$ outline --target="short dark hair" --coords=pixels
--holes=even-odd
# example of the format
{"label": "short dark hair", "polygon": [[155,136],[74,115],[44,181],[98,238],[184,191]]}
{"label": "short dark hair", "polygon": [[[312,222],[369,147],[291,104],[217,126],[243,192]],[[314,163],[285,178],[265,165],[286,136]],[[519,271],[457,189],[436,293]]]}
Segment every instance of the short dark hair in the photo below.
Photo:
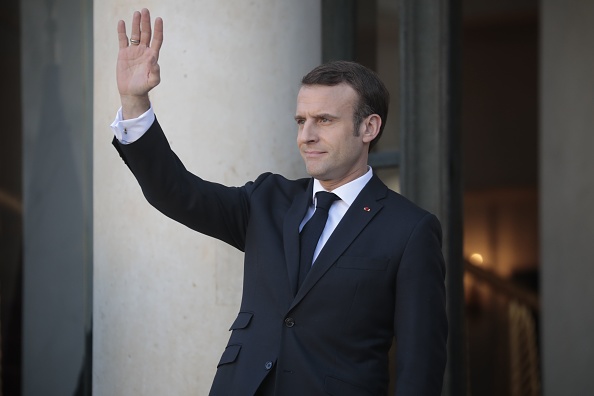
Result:
{"label": "short dark hair", "polygon": [[355,62],[339,60],[327,62],[315,68],[302,78],[301,85],[318,85],[333,86],[345,83],[352,87],[356,92],[358,96],[358,102],[355,107],[354,114],[355,133],[357,134],[360,125],[364,118],[372,114],[376,114],[380,116],[382,122],[377,137],[370,144],[370,149],[376,144],[380,137],[386,124],[389,104],[390,96],[386,87],[375,72],[360,64]]}

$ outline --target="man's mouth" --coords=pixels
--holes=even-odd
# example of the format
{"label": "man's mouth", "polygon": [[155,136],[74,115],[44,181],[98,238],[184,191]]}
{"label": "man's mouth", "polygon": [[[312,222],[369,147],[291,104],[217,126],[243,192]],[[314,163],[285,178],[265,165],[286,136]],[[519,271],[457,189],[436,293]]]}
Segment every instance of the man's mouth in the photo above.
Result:
{"label": "man's mouth", "polygon": [[309,158],[315,158],[320,156],[326,153],[326,152],[319,150],[303,150],[303,155]]}

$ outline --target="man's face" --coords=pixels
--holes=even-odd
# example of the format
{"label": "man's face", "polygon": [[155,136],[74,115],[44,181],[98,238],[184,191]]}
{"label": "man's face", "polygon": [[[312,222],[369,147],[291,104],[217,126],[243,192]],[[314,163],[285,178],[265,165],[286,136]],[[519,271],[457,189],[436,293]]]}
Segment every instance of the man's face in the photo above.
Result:
{"label": "man's face", "polygon": [[364,128],[355,133],[353,113],[357,102],[357,92],[347,84],[340,84],[335,86],[311,85],[301,87],[297,99],[296,119],[298,126],[297,144],[305,163],[308,174],[319,180],[324,188],[332,190],[363,175],[367,170],[368,145],[365,140],[364,133],[360,133]]}

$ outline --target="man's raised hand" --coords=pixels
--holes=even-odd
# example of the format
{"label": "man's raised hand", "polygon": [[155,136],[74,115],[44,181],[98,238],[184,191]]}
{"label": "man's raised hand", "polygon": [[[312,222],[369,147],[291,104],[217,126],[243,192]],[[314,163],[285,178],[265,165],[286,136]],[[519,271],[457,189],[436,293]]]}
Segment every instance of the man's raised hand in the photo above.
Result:
{"label": "man's raised hand", "polygon": [[144,113],[150,106],[148,95],[149,91],[160,83],[160,68],[158,63],[159,53],[163,40],[163,22],[161,18],[155,18],[154,32],[151,31],[150,11],[145,8],[140,12],[136,11],[133,16],[130,38],[127,37],[125,22],[120,20],[117,27],[119,44],[119,49],[116,72],[118,88],[122,103],[122,112],[124,119],[135,118]]}

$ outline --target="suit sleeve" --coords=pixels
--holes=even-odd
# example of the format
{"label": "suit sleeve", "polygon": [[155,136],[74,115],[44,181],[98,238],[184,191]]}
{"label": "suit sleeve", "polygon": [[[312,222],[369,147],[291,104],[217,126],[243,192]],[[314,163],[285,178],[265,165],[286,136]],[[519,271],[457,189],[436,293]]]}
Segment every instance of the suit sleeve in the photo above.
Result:
{"label": "suit sleeve", "polygon": [[445,294],[445,265],[441,249],[441,227],[435,215],[427,214],[418,223],[411,234],[399,266],[397,278],[394,325],[396,341],[396,396],[416,395],[439,396],[441,392],[447,356],[446,346],[448,329]]}
{"label": "suit sleeve", "polygon": [[206,181],[189,172],[172,150],[157,120],[142,137],[132,144],[124,145],[114,139],[113,144],[136,178],[148,202],[164,214],[194,230],[221,240],[243,251],[245,244],[245,235],[249,218],[249,197],[254,188],[265,175],[253,183],[249,183],[242,187],[229,187]]}

